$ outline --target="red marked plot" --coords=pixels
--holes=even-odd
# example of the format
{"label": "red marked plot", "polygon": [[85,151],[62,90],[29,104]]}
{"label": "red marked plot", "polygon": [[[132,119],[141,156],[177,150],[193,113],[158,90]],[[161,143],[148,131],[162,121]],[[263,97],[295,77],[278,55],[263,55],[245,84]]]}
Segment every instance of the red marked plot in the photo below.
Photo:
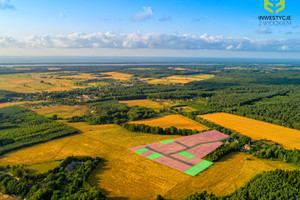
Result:
{"label": "red marked plot", "polygon": [[201,143],[211,142],[216,141],[222,140],[231,137],[225,134],[215,130],[210,130],[212,131],[209,131],[193,135],[180,138],[173,139],[173,140],[181,143],[185,145],[190,147]]}
{"label": "red marked plot", "polygon": [[150,150],[141,154],[140,155],[145,157],[150,155],[154,153],[157,153],[155,152]]}
{"label": "red marked plot", "polygon": [[128,150],[133,151],[133,152],[143,148],[147,145],[141,145],[143,146],[139,146],[128,148]]}
{"label": "red marked plot", "polygon": [[163,154],[168,154],[180,151],[185,149],[187,148],[179,144],[175,143],[164,144],[158,143],[154,143],[152,144],[147,145],[147,146],[156,151]]}
{"label": "red marked plot", "polygon": [[163,157],[160,157],[154,160],[155,161],[162,164],[175,169],[179,171],[183,172],[187,170],[193,166],[190,166],[186,164],[173,159],[166,156],[161,156]]}
{"label": "red marked plot", "polygon": [[195,165],[201,162],[202,161],[204,160],[200,157],[197,157],[190,159],[181,155],[180,155],[176,153],[177,154],[173,154],[170,156],[181,160]]}
{"label": "red marked plot", "polygon": [[187,152],[201,158],[205,157],[207,155],[212,152],[223,144],[222,142],[212,142],[214,143],[210,143],[202,144],[186,151]]}

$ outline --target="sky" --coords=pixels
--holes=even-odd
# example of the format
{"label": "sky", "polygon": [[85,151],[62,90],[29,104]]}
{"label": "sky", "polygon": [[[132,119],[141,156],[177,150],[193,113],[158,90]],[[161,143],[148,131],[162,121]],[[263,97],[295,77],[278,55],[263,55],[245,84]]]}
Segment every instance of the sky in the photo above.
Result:
{"label": "sky", "polygon": [[[125,0],[14,0],[0,0],[0,56],[116,56],[169,56],[192,57],[220,57],[253,58],[278,58],[285,59],[300,58],[300,0],[285,0],[285,9],[275,15],[264,9],[264,0]],[[267,15],[292,16],[292,25],[259,25],[258,17]]]}

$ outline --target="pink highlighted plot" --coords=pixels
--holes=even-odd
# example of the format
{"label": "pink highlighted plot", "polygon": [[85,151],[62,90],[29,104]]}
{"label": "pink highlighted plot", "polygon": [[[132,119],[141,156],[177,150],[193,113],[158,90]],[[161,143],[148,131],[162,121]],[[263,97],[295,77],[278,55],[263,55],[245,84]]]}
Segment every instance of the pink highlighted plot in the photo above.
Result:
{"label": "pink highlighted plot", "polygon": [[204,157],[215,150],[222,145],[224,144],[221,142],[214,142],[212,143],[201,144],[191,149],[187,150],[187,152],[196,156],[199,157],[203,158]]}
{"label": "pink highlighted plot", "polygon": [[155,161],[159,163],[163,164],[167,166],[177,170],[183,172],[189,169],[190,167],[191,169],[191,166],[181,162],[165,156],[161,156],[163,157],[160,157],[154,160]]}
{"label": "pink highlighted plot", "polygon": [[202,161],[204,160],[200,157],[191,158],[191,159],[178,154],[171,154],[171,157],[176,158],[185,162],[196,165],[197,164],[201,162]]}
{"label": "pink highlighted plot", "polygon": [[168,154],[180,151],[185,149],[187,148],[179,144],[175,143],[162,144],[160,143],[152,143],[154,144],[150,144],[146,146],[149,147],[154,150],[160,153],[164,154]]}
{"label": "pink highlighted plot", "polygon": [[212,131],[209,131],[193,135],[180,138],[172,139],[175,141],[180,142],[180,143],[190,147],[198,144],[203,143],[211,142],[223,140],[228,138],[231,137],[225,134],[215,130],[210,130]]}
{"label": "pink highlighted plot", "polygon": [[[208,161],[203,160],[203,158],[215,150],[223,144],[221,141],[230,137],[227,135],[215,130],[205,132],[189,136],[174,139],[155,143],[128,148],[129,150],[148,158],[154,161],[190,175],[194,176],[204,170],[208,167],[213,163]],[[206,163],[211,163],[207,166]],[[205,166],[203,169],[203,165]]]}

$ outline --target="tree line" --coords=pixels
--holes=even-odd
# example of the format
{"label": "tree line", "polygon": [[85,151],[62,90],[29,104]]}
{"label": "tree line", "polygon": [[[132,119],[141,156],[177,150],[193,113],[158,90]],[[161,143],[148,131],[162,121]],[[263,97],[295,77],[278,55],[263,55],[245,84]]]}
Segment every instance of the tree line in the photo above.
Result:
{"label": "tree line", "polygon": [[122,123],[122,127],[132,132],[138,132],[154,134],[163,135],[181,135],[185,136],[199,133],[201,132],[197,130],[185,129],[177,129],[176,127],[172,126],[169,128],[164,128],[166,129],[157,126],[155,127],[143,124],[128,123],[124,123],[123,125]]}
{"label": "tree line", "polygon": [[60,123],[39,115],[29,110],[29,109],[18,106],[12,106],[8,107],[0,108],[0,155],[4,154],[4,153],[24,147],[43,142],[56,138],[69,135],[75,134],[79,131],[64,124]]}
{"label": "tree line", "polygon": [[[98,157],[93,158],[89,157],[67,157],[59,166],[48,172],[43,174],[36,174],[31,172],[22,166],[14,166],[10,167],[9,165],[1,168],[0,179],[0,187],[4,194],[15,195],[23,199],[25,198],[29,200],[60,200],[71,199],[78,200],[82,199],[89,200],[102,200],[106,199],[105,195],[90,185],[87,181],[88,177],[101,161],[102,159]],[[76,166],[69,171],[66,171],[67,165],[72,163]]]}

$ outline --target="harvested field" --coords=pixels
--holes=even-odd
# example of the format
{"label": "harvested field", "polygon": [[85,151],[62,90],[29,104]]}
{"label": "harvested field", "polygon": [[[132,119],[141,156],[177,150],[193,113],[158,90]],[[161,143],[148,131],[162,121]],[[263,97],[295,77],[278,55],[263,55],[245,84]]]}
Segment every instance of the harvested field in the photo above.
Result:
{"label": "harvested field", "polygon": [[98,156],[103,157],[106,161],[99,165],[95,172],[91,175],[89,182],[99,188],[112,199],[154,199],[158,193],[169,199],[180,199],[196,192],[200,192],[205,190],[216,193],[218,195],[227,194],[242,186],[249,181],[251,177],[265,170],[273,170],[277,168],[286,169],[293,169],[288,164],[276,161],[262,160],[249,156],[252,160],[246,160],[247,155],[243,153],[231,154],[224,157],[209,168],[201,173],[201,176],[192,177],[179,171],[175,170],[134,153],[126,149],[130,147],[177,138],[176,136],[164,136],[130,132],[118,126],[114,125],[89,126],[84,123],[73,123],[72,126],[80,130],[85,133],[55,140],[45,143],[22,149],[2,156],[0,160],[0,165],[13,164],[19,164],[32,165],[37,163],[40,164],[62,159],[69,155]]}
{"label": "harvested field", "polygon": [[[75,81],[81,81],[86,80],[86,77],[88,77],[88,74],[78,75],[72,75],[79,77],[65,76],[63,77],[54,72],[50,72],[48,73],[32,73],[12,74],[0,75],[0,90],[5,90],[23,93],[37,92],[48,91],[57,91],[70,90],[76,88],[84,88],[80,86],[74,86]],[[63,72],[66,73],[68,72]]]}
{"label": "harvested field", "polygon": [[192,120],[181,115],[169,115],[167,116],[149,119],[142,120],[130,122],[132,123],[139,124],[143,124],[151,126],[158,126],[164,128],[168,128],[172,126],[173,126],[179,129],[189,129],[196,130],[200,131],[210,129],[205,126]]}
{"label": "harvested field", "polygon": [[[167,199],[180,199],[189,196],[186,194],[192,194],[196,192],[194,191],[200,192],[206,190],[207,192],[211,192],[217,195],[224,195],[229,194],[235,190],[243,186],[255,175],[260,173],[264,171],[268,171],[273,170],[277,168],[282,169],[293,169],[287,164],[276,161],[264,160],[258,159],[247,155],[243,153],[232,153],[225,156],[220,160],[197,176],[191,178],[187,180],[182,182],[165,193],[161,194]],[[247,157],[251,158],[251,160],[246,160]]]}
{"label": "harvested field", "polygon": [[176,75],[163,78],[159,79],[145,79],[143,80],[151,84],[165,84],[180,83],[185,84],[183,83],[188,83],[194,81],[200,81],[208,79],[214,77],[214,75],[200,74],[198,75]]}
{"label": "harvested field", "polygon": [[234,130],[242,134],[250,137],[255,140],[264,139],[272,140],[284,146],[289,149],[293,149],[295,148],[300,149],[300,131],[298,130],[288,128],[260,121],[248,118],[230,114],[224,113],[212,113],[214,114],[201,115],[199,116],[207,120],[208,120],[232,130]]}
{"label": "harvested field", "polygon": [[7,107],[15,105],[21,105],[25,103],[26,102],[16,102],[12,103],[0,103],[0,108]]}
{"label": "harvested field", "polygon": [[113,72],[108,72],[104,73],[100,73],[103,75],[110,75],[104,78],[110,78],[118,80],[130,80],[130,78],[134,75],[130,74],[123,73]]}
{"label": "harvested field", "polygon": [[22,105],[26,103],[39,103],[43,101],[33,101],[35,102],[21,101],[23,102],[18,102],[4,103],[0,103],[0,108],[12,106],[17,105]]}
{"label": "harvested field", "polygon": [[74,116],[82,116],[91,110],[87,106],[81,105],[69,106],[65,105],[61,105],[59,106],[55,106],[43,107],[36,109],[32,108],[31,110],[38,113],[38,114],[43,115],[47,117],[51,117],[55,114],[57,114],[59,118],[60,117],[66,119],[66,118],[70,118]]}
{"label": "harvested field", "polygon": [[156,102],[152,101],[148,99],[143,99],[139,100],[134,100],[120,101],[118,102],[124,105],[129,107],[136,106],[142,106],[154,109],[154,110],[158,110],[163,108],[164,107],[160,105]]}

